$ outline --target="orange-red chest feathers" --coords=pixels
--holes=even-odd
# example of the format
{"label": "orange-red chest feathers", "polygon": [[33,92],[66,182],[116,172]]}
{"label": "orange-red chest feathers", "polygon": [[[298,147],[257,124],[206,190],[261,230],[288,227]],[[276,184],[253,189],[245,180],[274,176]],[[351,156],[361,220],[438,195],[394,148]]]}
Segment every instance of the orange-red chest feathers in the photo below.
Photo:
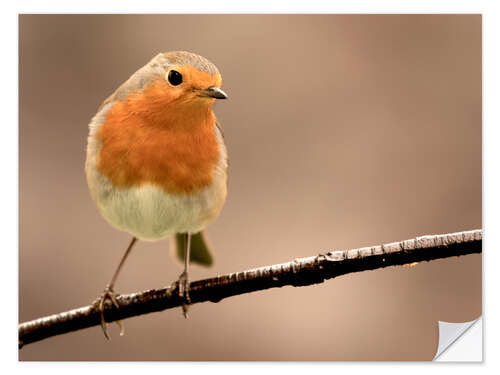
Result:
{"label": "orange-red chest feathers", "polygon": [[211,185],[214,179],[215,169],[219,159],[219,148],[215,132],[215,117],[212,111],[212,103],[205,100],[187,98],[174,98],[169,95],[164,82],[158,81],[138,93],[132,94],[125,100],[116,102],[109,111],[103,124],[95,135],[101,146],[97,161],[97,170],[108,178],[115,187],[125,188],[150,183],[160,187],[167,193],[190,193]]}

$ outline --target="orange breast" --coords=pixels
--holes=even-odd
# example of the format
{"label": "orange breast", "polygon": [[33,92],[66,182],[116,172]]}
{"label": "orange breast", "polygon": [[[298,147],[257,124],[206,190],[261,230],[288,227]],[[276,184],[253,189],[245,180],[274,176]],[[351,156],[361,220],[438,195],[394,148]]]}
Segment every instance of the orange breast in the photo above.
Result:
{"label": "orange breast", "polygon": [[214,170],[219,158],[219,150],[214,128],[215,120],[210,103],[181,104],[170,103],[163,90],[162,96],[157,95],[162,88],[157,85],[149,88],[140,95],[133,95],[125,101],[116,103],[110,110],[105,121],[96,134],[97,139],[103,144],[97,162],[97,169],[117,187],[126,187],[139,186],[145,183],[151,183],[161,187],[166,193],[188,193],[200,190],[212,184],[214,177]]}

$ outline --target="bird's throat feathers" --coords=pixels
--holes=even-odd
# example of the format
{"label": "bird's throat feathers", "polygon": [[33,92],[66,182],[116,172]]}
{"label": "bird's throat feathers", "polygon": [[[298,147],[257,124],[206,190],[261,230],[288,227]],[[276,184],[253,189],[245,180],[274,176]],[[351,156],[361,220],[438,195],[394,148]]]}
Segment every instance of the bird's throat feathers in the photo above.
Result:
{"label": "bird's throat feathers", "polygon": [[96,161],[98,170],[116,186],[125,188],[148,183],[161,187],[166,193],[188,193],[200,190],[212,184],[216,166],[219,160],[219,147],[215,132],[215,117],[212,110],[213,100],[198,98],[188,95],[178,95],[165,89],[165,82],[159,81],[146,88],[140,93],[131,93],[125,100],[117,101],[111,108],[96,135],[101,147]]}

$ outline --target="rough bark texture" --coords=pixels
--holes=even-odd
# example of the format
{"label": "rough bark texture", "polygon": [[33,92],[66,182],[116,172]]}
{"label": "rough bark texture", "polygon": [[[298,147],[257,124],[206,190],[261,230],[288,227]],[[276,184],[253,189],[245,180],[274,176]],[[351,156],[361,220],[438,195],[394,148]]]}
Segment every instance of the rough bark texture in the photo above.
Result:
{"label": "rough bark texture", "polygon": [[[192,303],[211,301],[216,302],[231,296],[288,285],[303,286],[320,283],[326,280],[349,273],[418,262],[482,252],[482,230],[473,230],[456,233],[418,237],[413,239],[376,246],[342,251],[335,251],[310,257],[297,259],[290,262],[268,266],[197,281],[190,283],[190,294]],[[91,305],[19,324],[19,347],[53,336],[93,326],[100,325],[100,313]],[[108,301],[105,305],[105,321],[110,322],[179,306],[181,302],[175,288],[165,288],[118,296],[119,310]]]}

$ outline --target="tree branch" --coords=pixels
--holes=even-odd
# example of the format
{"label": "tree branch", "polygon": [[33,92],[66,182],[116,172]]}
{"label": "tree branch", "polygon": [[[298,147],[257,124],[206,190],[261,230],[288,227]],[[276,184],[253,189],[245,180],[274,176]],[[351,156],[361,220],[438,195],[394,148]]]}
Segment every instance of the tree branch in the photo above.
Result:
{"label": "tree branch", "polygon": [[[190,295],[192,303],[211,301],[216,302],[228,297],[287,285],[302,286],[321,283],[326,280],[345,274],[410,263],[482,252],[482,230],[473,230],[457,233],[428,236],[383,245],[343,251],[335,251],[310,257],[297,259],[293,261],[215,277],[190,283]],[[19,324],[19,347],[57,335],[93,326],[100,325],[100,314],[93,305],[83,307]],[[110,322],[180,306],[181,301],[174,287],[145,291],[116,297],[120,308],[115,308],[109,300],[105,302],[105,321]]]}

